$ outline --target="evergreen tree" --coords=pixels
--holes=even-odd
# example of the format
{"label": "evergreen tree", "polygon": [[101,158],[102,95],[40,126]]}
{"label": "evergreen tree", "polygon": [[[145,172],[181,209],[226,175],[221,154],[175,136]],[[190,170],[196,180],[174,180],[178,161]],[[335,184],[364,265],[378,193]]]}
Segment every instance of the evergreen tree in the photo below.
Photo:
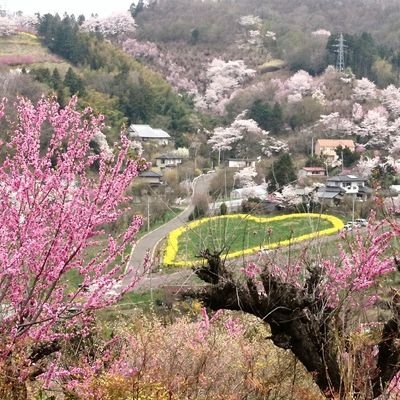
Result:
{"label": "evergreen tree", "polygon": [[248,117],[256,121],[261,128],[265,130],[269,130],[269,120],[270,122],[272,112],[270,106],[267,104],[262,102],[262,100],[258,99],[253,103],[249,110]]}
{"label": "evergreen tree", "polygon": [[272,107],[267,103],[262,102],[262,100],[258,99],[252,105],[249,111],[248,116],[252,119],[256,121],[261,128],[275,134],[281,130],[283,122],[282,110],[279,104],[275,103],[273,107]]}
{"label": "evergreen tree", "polygon": [[271,117],[271,127],[270,129],[272,133],[277,133],[282,129],[283,123],[283,118],[282,109],[279,103],[277,101],[272,108]]}
{"label": "evergreen tree", "polygon": [[42,83],[44,83],[50,85],[51,85],[51,77],[50,70],[47,68],[39,68],[35,69],[32,69],[30,73],[34,76],[34,79]]}
{"label": "evergreen tree", "polygon": [[345,167],[349,167],[355,163],[360,157],[360,156],[357,152],[352,152],[347,146],[343,148],[342,146],[338,146],[335,150],[336,153],[340,159],[343,159],[343,166]]}
{"label": "evergreen tree", "polygon": [[285,153],[275,162],[272,165],[267,175],[266,180],[269,184],[268,191],[272,192],[282,187],[283,186],[293,182],[297,179],[296,172],[293,163],[292,159],[289,153]]}
{"label": "evergreen tree", "polygon": [[52,46],[56,32],[61,21],[59,15],[57,14],[54,16],[50,14],[46,14],[43,16],[39,16],[38,19],[39,22],[37,28],[38,33],[43,39],[45,44],[50,48]]}
{"label": "evergreen tree", "polygon": [[133,18],[135,18],[140,12],[144,10],[144,1],[142,0],[138,0],[138,1],[136,4],[134,3],[131,4],[129,8],[129,12],[130,12]]}
{"label": "evergreen tree", "polygon": [[85,21],[85,16],[82,14],[78,16],[78,18],[77,22],[80,27]]}
{"label": "evergreen tree", "polygon": [[64,79],[64,85],[68,87],[72,96],[76,94],[79,93],[82,97],[85,93],[83,82],[81,78],[75,73],[71,67],[70,67],[67,72]]}
{"label": "evergreen tree", "polygon": [[60,74],[57,68],[54,68],[51,78],[51,82],[53,89],[57,90],[63,86]]}
{"label": "evergreen tree", "polygon": [[62,108],[64,108],[67,104],[64,88],[60,87],[56,90],[56,95],[57,101],[61,107]]}
{"label": "evergreen tree", "polygon": [[325,167],[325,161],[323,158],[313,155],[315,156],[309,156],[305,164],[305,167]]}

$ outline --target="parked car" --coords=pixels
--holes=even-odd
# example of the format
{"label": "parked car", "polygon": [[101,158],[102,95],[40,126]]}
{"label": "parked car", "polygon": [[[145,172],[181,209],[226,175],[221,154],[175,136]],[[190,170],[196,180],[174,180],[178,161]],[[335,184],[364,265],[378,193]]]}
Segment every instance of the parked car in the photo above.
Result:
{"label": "parked car", "polygon": [[350,223],[348,222],[344,225],[343,230],[348,231],[354,230],[352,229],[355,227],[351,221]]}
{"label": "parked car", "polygon": [[360,226],[364,227],[368,226],[368,222],[367,220],[362,218],[357,218],[359,219],[355,219],[355,222]]}
{"label": "parked car", "polygon": [[356,228],[364,227],[368,225],[368,221],[365,219],[359,218],[352,221],[347,221],[343,229],[347,231],[350,231]]}

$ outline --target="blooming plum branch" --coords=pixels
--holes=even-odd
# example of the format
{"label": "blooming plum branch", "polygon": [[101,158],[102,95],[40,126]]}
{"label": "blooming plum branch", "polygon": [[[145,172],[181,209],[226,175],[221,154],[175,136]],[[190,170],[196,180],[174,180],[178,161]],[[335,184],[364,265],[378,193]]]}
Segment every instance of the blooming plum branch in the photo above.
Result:
{"label": "blooming plum branch", "polygon": [[[73,98],[63,110],[56,102],[42,98],[36,106],[21,98],[16,105],[18,123],[10,132],[10,141],[2,146],[7,146],[7,157],[0,166],[0,333],[3,341],[0,347],[0,366],[9,365],[10,358],[19,353],[17,370],[30,365],[33,344],[43,346],[71,336],[80,327],[79,334],[84,335],[89,331],[91,312],[115,302],[138,281],[138,276],[124,286],[118,286],[124,275],[116,259],[123,254],[126,246],[132,241],[142,222],[141,217],[135,216],[125,231],[118,238],[107,237],[103,228],[116,221],[126,210],[129,198],[124,194],[134,178],[147,165],[129,158],[129,141],[123,135],[120,146],[113,151],[100,145],[100,154],[96,155],[91,151],[90,142],[97,137],[102,128],[102,117],[95,117],[89,108],[80,113],[76,109],[77,98]],[[41,140],[44,129],[52,133],[48,147],[42,149]],[[71,284],[72,273],[81,277],[82,283],[77,287]],[[95,246],[103,246],[93,258],[88,257],[88,251]],[[0,118],[4,113],[4,103],[0,108]],[[93,172],[96,166],[99,172]]]}

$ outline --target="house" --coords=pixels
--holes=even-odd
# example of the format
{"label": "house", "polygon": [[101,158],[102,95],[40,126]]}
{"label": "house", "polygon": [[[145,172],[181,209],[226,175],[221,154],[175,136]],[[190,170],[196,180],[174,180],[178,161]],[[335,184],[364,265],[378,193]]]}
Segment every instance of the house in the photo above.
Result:
{"label": "house", "polygon": [[331,206],[340,204],[341,201],[344,197],[344,192],[341,188],[329,187],[322,187],[318,189],[317,195],[318,201],[325,204],[327,203],[331,205]]}
{"label": "house", "polygon": [[143,142],[152,142],[156,144],[162,145],[166,145],[172,140],[170,135],[166,132],[161,129],[155,129],[147,125],[131,124],[128,130],[128,133],[131,138]]}
{"label": "house", "polygon": [[349,195],[353,196],[358,199],[364,200],[373,192],[370,188],[366,186],[366,179],[353,175],[339,175],[337,176],[329,177],[326,181],[326,186],[322,188],[318,191],[318,198],[321,200],[328,200],[334,204],[338,204],[345,196]]}
{"label": "house", "polygon": [[347,147],[353,152],[355,151],[355,144],[353,140],[343,139],[318,139],[315,146],[315,156],[325,157],[328,163],[332,164],[339,160],[339,156],[336,153],[336,149],[340,146],[344,148]]}
{"label": "house", "polygon": [[176,167],[181,164],[182,164],[183,160],[184,159],[180,156],[173,153],[167,153],[159,156],[155,158],[156,160],[156,166],[160,168],[172,167]]}
{"label": "house", "polygon": [[240,168],[251,167],[255,167],[256,164],[256,160],[252,159],[237,159],[229,158],[231,159],[227,159],[227,167],[230,168]]}
{"label": "house", "polygon": [[326,169],[322,167],[303,167],[299,172],[299,178],[310,177],[324,177],[326,174]]}
{"label": "house", "polygon": [[162,184],[161,177],[162,179],[162,175],[150,170],[151,171],[147,171],[141,172],[138,176],[138,180],[142,183],[147,184],[153,186],[157,186]]}
{"label": "house", "polygon": [[364,192],[363,188],[366,188],[366,181],[364,178],[358,177],[354,175],[339,175],[337,176],[329,177],[326,181],[326,186],[329,187],[344,189],[343,190],[345,194],[358,194]]}

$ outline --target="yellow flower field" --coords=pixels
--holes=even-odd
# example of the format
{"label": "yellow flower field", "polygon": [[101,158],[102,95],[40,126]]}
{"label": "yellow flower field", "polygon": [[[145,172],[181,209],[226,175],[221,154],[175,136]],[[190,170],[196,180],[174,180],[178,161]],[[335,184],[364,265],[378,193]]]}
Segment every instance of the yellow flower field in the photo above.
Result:
{"label": "yellow flower field", "polygon": [[[183,267],[199,263],[201,263],[201,260],[182,260],[178,258],[178,252],[182,249],[183,243],[179,243],[182,236],[195,230],[207,223],[225,221],[225,223],[232,221],[257,223],[265,227],[269,224],[281,221],[287,225],[287,221],[297,221],[304,219],[304,223],[317,222],[330,227],[286,239],[267,243],[238,250],[229,252],[226,256],[227,259],[255,253],[261,249],[273,249],[301,242],[302,241],[333,234],[339,232],[344,226],[343,222],[338,218],[334,216],[325,214],[303,213],[293,214],[281,215],[273,217],[263,217],[241,214],[235,214],[205,218],[191,222],[186,225],[171,232],[167,239],[163,260],[163,266],[179,267]],[[233,227],[238,224],[234,223]]]}

